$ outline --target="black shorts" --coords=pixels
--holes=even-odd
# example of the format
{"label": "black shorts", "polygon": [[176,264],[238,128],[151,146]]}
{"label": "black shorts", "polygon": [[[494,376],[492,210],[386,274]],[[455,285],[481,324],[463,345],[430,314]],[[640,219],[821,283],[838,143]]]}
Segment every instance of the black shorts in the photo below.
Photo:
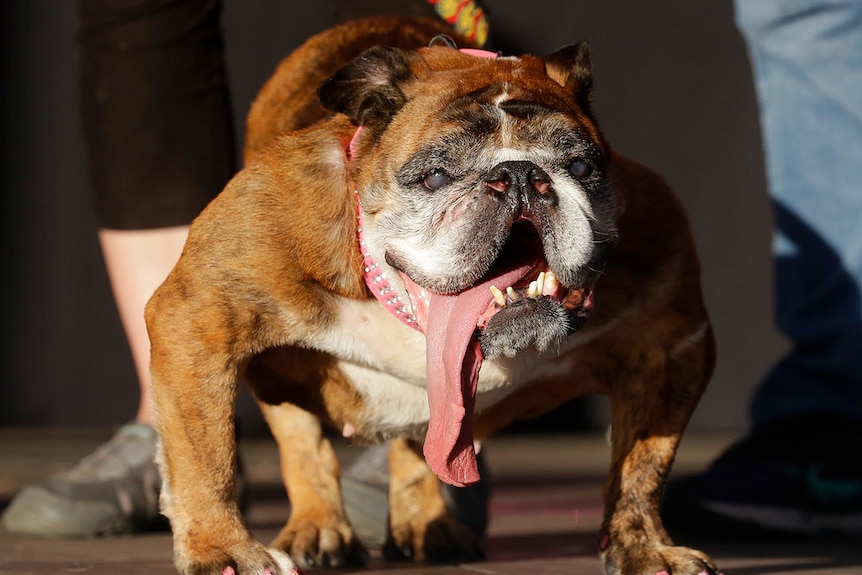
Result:
{"label": "black shorts", "polygon": [[89,171],[100,227],[112,229],[148,229],[188,224],[224,186],[236,169],[233,129],[223,51],[219,0],[79,0],[80,24],[80,101]]}

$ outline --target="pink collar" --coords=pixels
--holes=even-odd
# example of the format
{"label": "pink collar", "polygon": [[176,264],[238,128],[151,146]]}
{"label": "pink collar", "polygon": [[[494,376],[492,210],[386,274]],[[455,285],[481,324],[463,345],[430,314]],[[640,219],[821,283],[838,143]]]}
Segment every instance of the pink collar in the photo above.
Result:
{"label": "pink collar", "polygon": [[368,253],[364,238],[363,215],[358,190],[355,194],[358,214],[358,235],[360,251],[363,258],[363,274],[366,285],[378,301],[393,315],[407,325],[417,330],[422,331],[415,318],[406,308],[401,298],[390,284],[386,274]]}
{"label": "pink collar", "polygon": [[501,56],[499,52],[492,52],[487,50],[470,48],[463,48],[459,50],[466,54],[481,58],[491,59],[495,59]]}
{"label": "pink collar", "polygon": [[[401,298],[391,286],[385,272],[381,270],[374,258],[368,254],[364,238],[363,223],[363,215],[358,189],[355,193],[358,217],[358,236],[360,251],[363,258],[363,272],[365,283],[375,297],[389,312],[408,326],[417,330],[422,331],[415,317],[408,311]],[[476,49],[460,49],[461,52],[477,57],[490,59],[497,58],[500,54],[486,50]],[[346,150],[348,160],[354,159],[356,143],[362,131],[362,126],[358,126]]]}

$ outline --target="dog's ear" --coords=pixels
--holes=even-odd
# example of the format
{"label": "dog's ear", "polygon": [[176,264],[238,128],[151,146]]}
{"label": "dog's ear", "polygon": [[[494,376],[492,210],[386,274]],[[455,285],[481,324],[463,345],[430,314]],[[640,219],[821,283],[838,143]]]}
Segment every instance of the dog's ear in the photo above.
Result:
{"label": "dog's ear", "polygon": [[333,76],[324,82],[318,90],[318,98],[323,106],[333,111],[343,113],[360,126],[381,128],[385,126],[391,118],[406,102],[406,97],[399,86],[415,78],[409,67],[412,53],[400,49],[379,46],[370,49],[353,61],[342,68]]}
{"label": "dog's ear", "polygon": [[547,75],[564,87],[568,88],[580,106],[587,114],[591,115],[592,77],[592,68],[590,48],[587,42],[583,41],[576,44],[564,47],[543,58]]}

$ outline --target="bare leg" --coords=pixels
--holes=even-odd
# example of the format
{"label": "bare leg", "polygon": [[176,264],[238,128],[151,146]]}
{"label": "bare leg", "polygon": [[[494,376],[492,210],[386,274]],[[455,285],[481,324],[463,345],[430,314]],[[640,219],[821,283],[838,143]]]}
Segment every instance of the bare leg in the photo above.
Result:
{"label": "bare leg", "polygon": [[143,312],[146,302],[177,262],[188,234],[188,226],[173,227],[145,230],[113,230],[103,229],[99,231],[99,238],[114,296],[137,374],[140,393],[139,405],[135,420],[140,423],[152,423],[150,407],[149,374],[150,347]]}

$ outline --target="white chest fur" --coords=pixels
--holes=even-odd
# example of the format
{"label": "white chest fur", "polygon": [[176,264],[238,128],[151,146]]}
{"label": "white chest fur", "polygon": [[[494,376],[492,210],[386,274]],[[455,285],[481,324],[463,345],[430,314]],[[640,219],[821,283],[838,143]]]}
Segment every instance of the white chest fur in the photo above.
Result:
{"label": "white chest fur", "polygon": [[[319,343],[324,349],[340,358],[339,366],[365,400],[366,410],[362,421],[354,422],[356,427],[370,434],[381,435],[413,431],[423,433],[429,417],[429,410],[426,386],[426,343],[424,335],[404,325],[374,300],[359,301],[346,299],[341,302],[338,324]],[[485,362],[482,367],[477,388],[476,409],[480,410],[498,401],[516,389],[525,379],[519,375],[527,372],[524,364],[529,358],[523,357],[506,365],[496,362]]]}

